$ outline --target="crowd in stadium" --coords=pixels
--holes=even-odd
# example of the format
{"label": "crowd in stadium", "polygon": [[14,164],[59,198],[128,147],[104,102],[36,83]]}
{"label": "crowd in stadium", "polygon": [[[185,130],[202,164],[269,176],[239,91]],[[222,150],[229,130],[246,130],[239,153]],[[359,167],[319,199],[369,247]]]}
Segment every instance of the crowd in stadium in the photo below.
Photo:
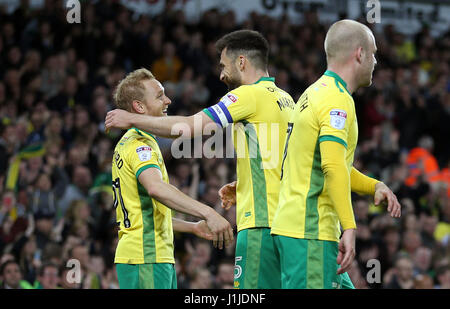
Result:
{"label": "crowd in stadium", "polygon": [[[11,15],[0,8],[0,279],[2,288],[119,288],[113,262],[117,238],[111,183],[112,149],[124,131],[114,130],[105,134],[104,121],[107,112],[115,107],[112,98],[114,87],[128,72],[141,67],[148,68],[164,86],[167,95],[172,101],[167,114],[190,115],[216,103],[228,89],[218,78],[218,56],[213,44],[220,36],[237,29],[253,29],[261,32],[270,42],[269,72],[278,86],[291,94],[294,100],[327,69],[323,43],[328,24],[320,22],[315,12],[305,12],[302,24],[292,23],[287,17],[273,18],[252,12],[244,23],[238,24],[232,11],[221,13],[215,9],[205,12],[197,22],[187,21],[182,11],[167,9],[156,17],[138,16],[115,1],[83,2],[80,24],[68,24],[62,1],[46,1],[42,9],[32,10],[23,1]],[[372,199],[353,195],[353,204],[358,226],[355,262],[349,274],[356,288],[450,288],[450,148],[448,144],[450,129],[450,32],[434,38],[426,25],[415,36],[406,36],[392,26],[385,24],[381,31],[374,31],[378,47],[376,67],[372,86],[358,91],[354,96],[359,126],[359,144],[354,164],[360,171],[383,181],[394,191],[402,205],[402,218],[392,219],[382,206],[374,207]],[[235,180],[235,160],[218,158],[175,159],[171,156],[169,139],[159,139],[171,183],[190,196],[214,208],[235,226],[235,210],[223,211],[218,193],[221,186]],[[233,288],[234,246],[219,251],[208,241],[184,234],[175,234],[175,250],[178,288]],[[79,260],[82,271],[81,283],[70,281],[71,259]],[[381,275],[373,277],[367,262],[373,259],[380,260]],[[197,219],[179,215],[188,220]]]}

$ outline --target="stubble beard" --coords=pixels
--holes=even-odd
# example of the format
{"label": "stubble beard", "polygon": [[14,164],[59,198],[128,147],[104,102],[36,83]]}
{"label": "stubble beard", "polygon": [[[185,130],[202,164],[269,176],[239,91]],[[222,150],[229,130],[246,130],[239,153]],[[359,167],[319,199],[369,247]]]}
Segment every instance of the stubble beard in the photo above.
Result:
{"label": "stubble beard", "polygon": [[241,86],[242,85],[242,81],[236,69],[230,74],[229,78],[227,78],[226,77],[225,82],[228,88],[228,91],[231,91]]}

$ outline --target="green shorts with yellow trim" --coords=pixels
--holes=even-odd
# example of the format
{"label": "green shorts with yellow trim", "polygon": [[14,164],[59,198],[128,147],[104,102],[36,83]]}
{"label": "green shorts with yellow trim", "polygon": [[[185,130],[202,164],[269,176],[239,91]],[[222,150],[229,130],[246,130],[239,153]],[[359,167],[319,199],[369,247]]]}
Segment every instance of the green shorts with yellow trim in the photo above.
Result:
{"label": "green shorts with yellow trim", "polygon": [[343,288],[348,289],[355,289],[347,273],[340,275],[335,274],[340,266],[336,262],[338,251],[338,243],[333,241],[300,239],[278,235],[273,235],[275,246],[278,251],[278,256],[280,257],[281,279],[283,289],[339,289]]}
{"label": "green shorts with yellow trim", "polygon": [[177,289],[177,279],[174,264],[166,263],[150,263],[146,264],[116,264],[116,268],[120,289]]}
{"label": "green shorts with yellow trim", "polygon": [[281,289],[281,278],[280,265],[273,241],[272,235],[270,235],[270,228],[252,228],[239,231],[237,235],[235,256],[235,268],[234,287],[237,289]]}

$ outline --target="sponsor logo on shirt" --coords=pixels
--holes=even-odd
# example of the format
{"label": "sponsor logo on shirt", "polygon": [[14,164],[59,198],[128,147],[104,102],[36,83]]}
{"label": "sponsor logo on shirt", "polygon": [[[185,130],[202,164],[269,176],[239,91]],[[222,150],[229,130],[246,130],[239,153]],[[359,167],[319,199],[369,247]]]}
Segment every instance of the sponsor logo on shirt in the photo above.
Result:
{"label": "sponsor logo on shirt", "polygon": [[236,102],[238,99],[238,97],[236,95],[229,93],[223,97],[221,101],[223,102],[226,107],[227,107],[231,104]]}
{"label": "sponsor logo on shirt", "polygon": [[152,155],[151,152],[152,151],[151,147],[147,146],[141,146],[136,148],[136,151],[140,160],[142,162],[150,160]]}
{"label": "sponsor logo on shirt", "polygon": [[237,101],[237,97],[235,95],[231,94],[227,94],[227,96],[233,103]]}
{"label": "sponsor logo on shirt", "polygon": [[330,111],[330,124],[333,128],[338,129],[342,129],[345,127],[345,123],[347,118],[347,114],[344,110],[334,109]]}

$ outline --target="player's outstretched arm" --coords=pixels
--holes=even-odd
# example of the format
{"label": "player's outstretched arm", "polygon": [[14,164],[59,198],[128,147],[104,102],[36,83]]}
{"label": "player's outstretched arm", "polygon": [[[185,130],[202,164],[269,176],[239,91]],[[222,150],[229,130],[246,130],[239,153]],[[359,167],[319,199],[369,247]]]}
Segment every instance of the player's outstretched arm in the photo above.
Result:
{"label": "player's outstretched arm", "polygon": [[168,207],[174,210],[187,214],[198,217],[205,220],[209,228],[213,234],[213,242],[214,246],[222,249],[224,244],[227,246],[233,241],[233,231],[229,222],[221,216],[212,208],[191,198],[173,186],[163,181],[160,171],[155,168],[148,168],[141,173],[138,180],[144,187],[147,190],[148,194]]}
{"label": "player's outstretched arm", "polygon": [[106,132],[112,128],[128,129],[134,127],[152,134],[169,138],[176,138],[181,136],[190,137],[201,136],[203,133],[203,128],[208,124],[213,122],[203,111],[191,116],[176,116],[158,117],[132,113],[119,109],[115,109],[108,112],[105,121],[105,126]]}
{"label": "player's outstretched arm", "polygon": [[330,198],[336,210],[341,225],[344,231],[339,244],[339,252],[337,258],[337,263],[341,266],[336,273],[340,274],[345,273],[350,267],[355,256],[355,246],[356,224],[352,207],[350,189],[351,191],[350,177],[345,160],[345,155],[346,149],[342,144],[332,141],[324,141],[320,143],[320,152],[322,160],[322,168],[327,185]]}
{"label": "player's outstretched arm", "polygon": [[229,210],[233,205],[236,205],[236,187],[237,181],[232,181],[234,182],[224,185],[218,192],[222,202],[222,206],[225,210]]}
{"label": "player's outstretched arm", "polygon": [[186,221],[176,218],[172,218],[172,226],[174,231],[185,233],[190,233],[195,235],[198,237],[203,238],[209,240],[213,240],[213,235],[207,224],[205,220],[203,220],[196,222],[190,222]]}
{"label": "player's outstretched arm", "polygon": [[384,202],[386,202],[388,207],[388,211],[392,217],[401,217],[401,206],[397,199],[395,195],[384,183],[373,178],[367,176],[358,171],[356,168],[352,167],[351,176],[351,185],[352,191],[357,193],[361,195],[370,195],[374,197],[374,201],[375,205],[379,205]]}

